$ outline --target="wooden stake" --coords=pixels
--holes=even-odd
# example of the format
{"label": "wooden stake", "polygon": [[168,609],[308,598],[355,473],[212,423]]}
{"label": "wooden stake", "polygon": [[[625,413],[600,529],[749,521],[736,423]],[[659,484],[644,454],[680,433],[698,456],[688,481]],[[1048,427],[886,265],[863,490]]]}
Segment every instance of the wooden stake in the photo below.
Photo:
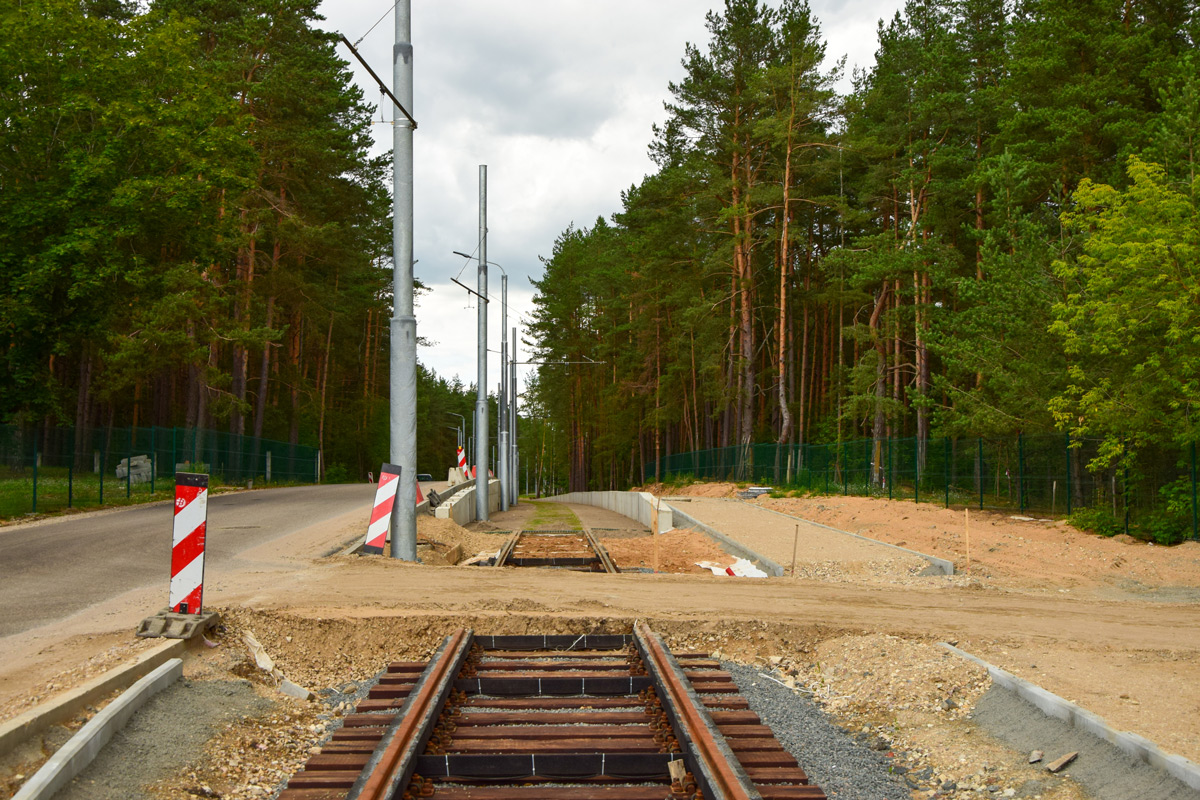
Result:
{"label": "wooden stake", "polygon": [[969,509],[964,509],[965,517],[965,528],[966,550],[966,570],[970,571],[970,544],[969,521]]}
{"label": "wooden stake", "polygon": [[799,527],[797,523],[795,527],[793,550],[793,555],[791,571],[791,575],[794,579],[796,573],[797,553],[798,545]]}
{"label": "wooden stake", "polygon": [[656,497],[651,509],[651,533],[654,543],[653,571],[658,574],[660,565],[659,552],[659,507],[661,499]]}

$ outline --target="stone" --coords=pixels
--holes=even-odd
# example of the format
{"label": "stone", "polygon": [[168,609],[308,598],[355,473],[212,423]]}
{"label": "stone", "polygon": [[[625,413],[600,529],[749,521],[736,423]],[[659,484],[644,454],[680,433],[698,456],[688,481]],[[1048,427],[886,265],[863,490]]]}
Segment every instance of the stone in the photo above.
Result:
{"label": "stone", "polygon": [[1044,756],[1044,752],[1040,750],[1035,750],[1030,753],[1028,761],[1031,764],[1040,762]]}
{"label": "stone", "polygon": [[1052,773],[1058,773],[1077,758],[1078,751],[1069,753],[1046,765],[1046,769]]}

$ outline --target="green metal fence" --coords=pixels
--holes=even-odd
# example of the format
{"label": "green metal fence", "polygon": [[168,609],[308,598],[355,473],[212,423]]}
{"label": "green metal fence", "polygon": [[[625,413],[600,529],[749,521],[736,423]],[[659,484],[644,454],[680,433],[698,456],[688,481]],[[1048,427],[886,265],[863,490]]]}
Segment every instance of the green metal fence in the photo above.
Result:
{"label": "green metal fence", "polygon": [[[1145,450],[1132,454],[1117,467],[1093,468],[1102,440],[1064,435],[1020,436],[1005,438],[931,438],[923,443],[915,438],[846,441],[839,444],[780,445],[772,443],[737,446],[673,454],[663,459],[660,477],[664,480],[694,479],[748,482],[825,494],[866,495],[1008,511],[1019,514],[1075,515],[1089,527],[1108,534],[1126,532],[1165,543],[1200,537],[1200,515],[1197,503],[1197,445],[1181,450]],[[656,462],[647,463],[646,478],[656,475]]]}
{"label": "green metal fence", "polygon": [[136,502],[173,495],[175,471],[208,473],[216,484],[246,484],[313,483],[319,481],[319,456],[316,448],[204,429],[166,428],[87,428],[36,426],[0,426],[0,518],[116,503]]}

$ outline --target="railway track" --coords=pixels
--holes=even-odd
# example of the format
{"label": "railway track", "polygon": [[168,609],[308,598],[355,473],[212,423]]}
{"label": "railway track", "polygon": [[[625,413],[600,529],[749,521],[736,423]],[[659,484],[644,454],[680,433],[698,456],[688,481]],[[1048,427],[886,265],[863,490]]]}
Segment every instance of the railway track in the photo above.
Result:
{"label": "railway track", "polygon": [[493,566],[543,567],[564,568],[582,571],[618,573],[618,569],[605,549],[590,531],[526,531],[517,532],[505,542],[494,562]]}
{"label": "railway track", "polygon": [[730,675],[704,653],[671,654],[658,635],[639,623],[631,635],[569,636],[477,636],[463,629],[448,637],[429,663],[393,662],[331,740],[290,781],[278,800],[638,800],[816,800],[825,798],[738,693]]}

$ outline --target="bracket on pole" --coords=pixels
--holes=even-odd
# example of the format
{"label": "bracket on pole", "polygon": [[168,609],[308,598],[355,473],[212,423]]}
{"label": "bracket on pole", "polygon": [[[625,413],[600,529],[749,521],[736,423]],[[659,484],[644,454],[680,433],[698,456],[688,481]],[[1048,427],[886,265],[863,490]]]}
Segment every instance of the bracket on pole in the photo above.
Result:
{"label": "bracket on pole", "polygon": [[340,34],[341,41],[348,47],[350,51],[376,82],[382,92],[386,94],[411,124],[414,132],[418,126],[416,121],[379,77],[344,34]]}

